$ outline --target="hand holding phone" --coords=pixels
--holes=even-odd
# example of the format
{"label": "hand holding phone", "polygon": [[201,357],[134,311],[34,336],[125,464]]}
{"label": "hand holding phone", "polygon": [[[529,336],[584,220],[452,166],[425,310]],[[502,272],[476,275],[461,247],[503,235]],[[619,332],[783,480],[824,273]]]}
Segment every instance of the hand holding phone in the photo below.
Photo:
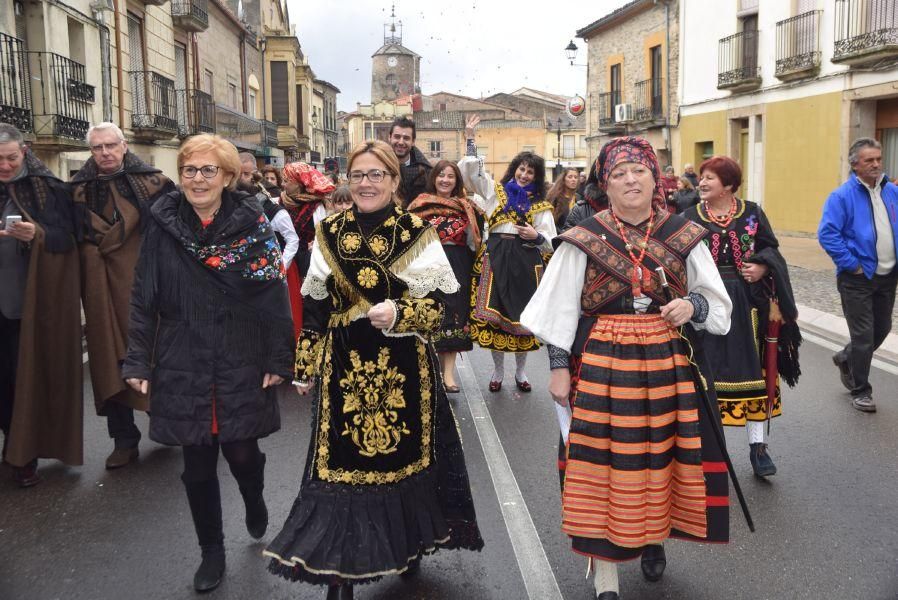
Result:
{"label": "hand holding phone", "polygon": [[9,215],[5,220],[4,231],[8,232],[16,225],[22,222],[22,218],[21,215]]}

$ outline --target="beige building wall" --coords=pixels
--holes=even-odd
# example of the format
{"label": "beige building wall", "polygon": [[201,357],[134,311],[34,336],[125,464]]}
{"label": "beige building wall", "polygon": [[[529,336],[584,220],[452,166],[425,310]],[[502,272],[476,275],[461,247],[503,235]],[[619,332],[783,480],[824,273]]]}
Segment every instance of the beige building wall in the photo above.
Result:
{"label": "beige building wall", "polygon": [[488,123],[482,124],[477,128],[475,141],[478,149],[478,155],[484,158],[484,167],[497,182],[503,176],[510,161],[520,152],[529,150],[543,156],[545,155],[546,134],[543,126],[529,128],[525,127],[490,127]]}

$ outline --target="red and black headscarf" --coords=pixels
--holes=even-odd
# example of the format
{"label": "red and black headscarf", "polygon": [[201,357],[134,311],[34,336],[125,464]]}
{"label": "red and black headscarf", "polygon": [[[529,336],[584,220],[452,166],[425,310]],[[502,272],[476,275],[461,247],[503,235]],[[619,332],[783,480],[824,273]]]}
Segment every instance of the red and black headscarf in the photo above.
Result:
{"label": "red and black headscarf", "polygon": [[332,192],[335,190],[335,186],[331,180],[316,169],[303,162],[294,162],[286,165],[283,170],[283,177],[296,183],[301,183],[307,193],[317,196],[323,196]]}
{"label": "red and black headscarf", "polygon": [[650,169],[655,181],[655,189],[653,195],[653,204],[659,207],[664,207],[666,203],[661,184],[661,177],[660,168],[657,157],[650,143],[645,139],[634,136],[625,136],[615,138],[607,142],[601,150],[595,164],[595,170],[599,185],[602,189],[606,189],[607,180],[613,168],[622,163],[633,162],[641,164]]}

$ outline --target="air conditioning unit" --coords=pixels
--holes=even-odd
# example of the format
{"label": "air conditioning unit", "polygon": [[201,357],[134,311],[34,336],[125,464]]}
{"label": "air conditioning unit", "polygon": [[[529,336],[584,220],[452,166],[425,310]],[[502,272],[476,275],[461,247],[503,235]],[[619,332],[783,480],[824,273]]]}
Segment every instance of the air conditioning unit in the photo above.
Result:
{"label": "air conditioning unit", "polygon": [[633,108],[632,104],[627,103],[625,104],[619,104],[615,105],[615,123],[625,123],[633,121]]}

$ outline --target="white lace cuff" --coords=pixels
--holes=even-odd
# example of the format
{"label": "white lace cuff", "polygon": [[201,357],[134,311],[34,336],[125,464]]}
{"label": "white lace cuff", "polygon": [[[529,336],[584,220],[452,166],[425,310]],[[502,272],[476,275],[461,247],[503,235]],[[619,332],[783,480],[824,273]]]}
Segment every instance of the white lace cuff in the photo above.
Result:
{"label": "white lace cuff", "polygon": [[408,286],[410,296],[414,298],[423,298],[428,294],[438,289],[445,293],[450,294],[457,292],[460,288],[459,282],[457,281],[450,265],[447,264],[429,268],[415,273],[403,278]]}
{"label": "white lace cuff", "polygon": [[308,276],[303,282],[301,289],[301,294],[305,296],[310,296],[316,300],[321,300],[326,299],[329,295],[326,284],[326,280],[323,280],[315,276]]}

